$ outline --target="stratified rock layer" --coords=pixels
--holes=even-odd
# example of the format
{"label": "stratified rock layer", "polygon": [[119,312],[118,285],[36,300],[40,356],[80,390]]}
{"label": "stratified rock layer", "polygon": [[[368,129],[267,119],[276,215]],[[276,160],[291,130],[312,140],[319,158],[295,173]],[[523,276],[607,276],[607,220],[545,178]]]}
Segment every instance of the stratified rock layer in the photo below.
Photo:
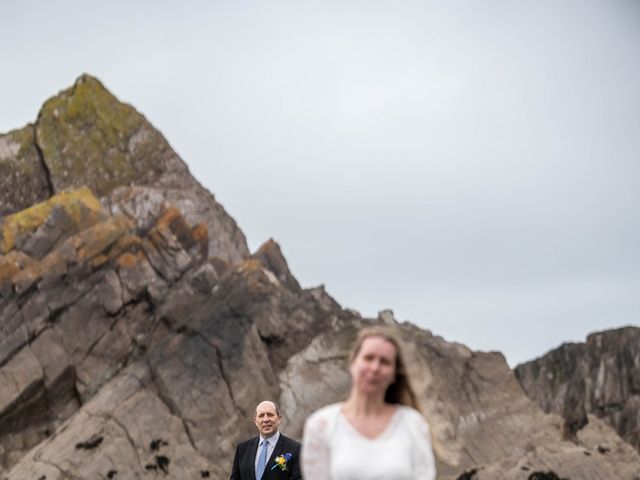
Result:
{"label": "stratified rock layer", "polygon": [[587,424],[589,414],[599,417],[615,429],[625,440],[640,450],[640,327],[627,327],[588,335],[586,343],[565,344],[538,359],[518,366],[515,370],[518,380],[529,397],[538,403],[545,412],[557,413],[564,417],[567,431],[572,434]]}
{"label": "stratified rock layer", "polygon": [[201,227],[190,228],[176,209],[167,209],[155,222],[151,229],[139,237],[134,223],[124,216],[110,216],[86,188],[61,194],[21,212],[4,218],[2,224],[2,253],[0,260],[0,404],[0,465],[5,468],[19,458],[27,449],[48,437],[55,428],[89,399],[128,362],[145,351],[157,321],[150,312],[161,306],[168,290],[179,292],[190,287],[195,278],[216,278],[215,270],[207,261],[207,236],[200,233]]}

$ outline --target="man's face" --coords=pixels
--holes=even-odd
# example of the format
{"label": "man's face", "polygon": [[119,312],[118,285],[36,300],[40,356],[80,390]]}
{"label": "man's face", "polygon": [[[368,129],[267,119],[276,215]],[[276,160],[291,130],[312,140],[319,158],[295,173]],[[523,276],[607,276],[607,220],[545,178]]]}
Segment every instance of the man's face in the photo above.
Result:
{"label": "man's face", "polygon": [[277,413],[275,406],[272,402],[265,401],[259,404],[256,409],[255,423],[262,437],[268,438],[275,434],[278,430],[278,427],[281,421],[281,417]]}

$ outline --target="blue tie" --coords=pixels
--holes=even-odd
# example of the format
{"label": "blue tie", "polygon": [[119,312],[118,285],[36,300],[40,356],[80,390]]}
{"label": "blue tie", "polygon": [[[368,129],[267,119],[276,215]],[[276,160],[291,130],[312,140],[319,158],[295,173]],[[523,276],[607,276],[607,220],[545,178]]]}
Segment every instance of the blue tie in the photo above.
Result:
{"label": "blue tie", "polygon": [[267,461],[267,453],[269,444],[267,440],[263,440],[261,444],[262,446],[262,450],[259,457],[257,466],[256,471],[256,480],[260,480],[264,472]]}

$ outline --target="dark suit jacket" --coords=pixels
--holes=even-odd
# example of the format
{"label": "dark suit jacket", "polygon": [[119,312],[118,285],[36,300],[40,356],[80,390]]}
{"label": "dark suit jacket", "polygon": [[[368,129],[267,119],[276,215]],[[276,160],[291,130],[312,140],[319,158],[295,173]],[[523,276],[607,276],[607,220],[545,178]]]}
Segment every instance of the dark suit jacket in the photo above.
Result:
{"label": "dark suit jacket", "polygon": [[[287,437],[280,433],[280,436],[271,456],[268,460],[262,479],[263,480],[301,480],[300,465],[300,457],[301,443]],[[236,450],[231,473],[230,480],[262,480],[255,478],[255,459],[258,447],[259,440],[259,436],[238,444]],[[283,471],[278,467],[271,469],[275,464],[275,458],[286,453],[291,453],[292,456],[288,463],[287,470]]]}

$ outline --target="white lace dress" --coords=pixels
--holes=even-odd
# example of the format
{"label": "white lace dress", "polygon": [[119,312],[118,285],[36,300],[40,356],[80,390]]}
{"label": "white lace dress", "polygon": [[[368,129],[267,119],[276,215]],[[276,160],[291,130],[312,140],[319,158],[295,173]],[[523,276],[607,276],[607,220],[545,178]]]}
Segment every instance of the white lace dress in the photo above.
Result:
{"label": "white lace dress", "polygon": [[403,406],[399,406],[384,431],[374,439],[369,439],[358,432],[341,412],[342,404],[332,404],[317,411],[310,416],[305,423],[301,458],[303,479],[311,480],[435,480],[436,472],[428,424],[416,410]]}

